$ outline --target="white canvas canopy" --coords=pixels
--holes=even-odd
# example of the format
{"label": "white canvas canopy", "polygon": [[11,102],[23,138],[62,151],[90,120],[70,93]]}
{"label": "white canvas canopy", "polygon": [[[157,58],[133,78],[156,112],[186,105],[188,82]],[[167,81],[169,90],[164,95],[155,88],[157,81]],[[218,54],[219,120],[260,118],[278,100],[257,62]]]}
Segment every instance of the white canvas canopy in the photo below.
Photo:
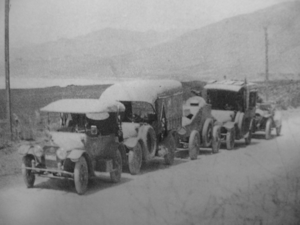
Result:
{"label": "white canvas canopy", "polygon": [[220,81],[215,81],[204,86],[205,89],[209,89],[209,90],[213,89],[218,90],[224,90],[236,92],[240,91],[243,87],[255,87],[255,84],[253,83],[247,83],[242,81],[228,80],[224,80]]}
{"label": "white canvas canopy", "polygon": [[109,87],[104,91],[100,97],[100,101],[134,101],[147,102],[153,105],[157,98],[165,96],[176,93],[182,93],[182,86],[179,81],[171,80],[138,80],[136,81],[124,82],[115,84]]}
{"label": "white canvas canopy", "polygon": [[125,107],[122,103],[114,101],[108,102],[109,101],[101,102],[101,100],[95,99],[62,99],[57,101],[53,102],[46,106],[40,109],[41,111],[50,112],[71,113],[86,114],[99,113],[103,112],[104,113],[110,112],[125,111]]}

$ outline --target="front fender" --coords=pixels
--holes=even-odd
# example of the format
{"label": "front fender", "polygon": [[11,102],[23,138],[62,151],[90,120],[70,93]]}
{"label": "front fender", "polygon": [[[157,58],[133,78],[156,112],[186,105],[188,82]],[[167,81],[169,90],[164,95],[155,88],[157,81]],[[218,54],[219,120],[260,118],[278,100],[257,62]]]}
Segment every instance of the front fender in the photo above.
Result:
{"label": "front fender", "polygon": [[139,139],[136,137],[131,137],[133,138],[129,138],[125,140],[124,140],[123,144],[128,148],[130,149],[134,148],[137,144]]}
{"label": "front fender", "polygon": [[229,121],[225,123],[224,122],[223,126],[227,131],[233,129],[235,127],[235,123],[231,121]]}
{"label": "front fender", "polygon": [[22,144],[24,145],[19,146],[18,151],[19,154],[23,156],[27,155],[28,154],[32,154],[32,155],[34,154],[33,147],[33,146],[26,144]]}
{"label": "front fender", "polygon": [[67,157],[68,158],[72,161],[74,162],[78,161],[78,159],[87,151],[78,149],[74,149],[72,150],[71,150]]}

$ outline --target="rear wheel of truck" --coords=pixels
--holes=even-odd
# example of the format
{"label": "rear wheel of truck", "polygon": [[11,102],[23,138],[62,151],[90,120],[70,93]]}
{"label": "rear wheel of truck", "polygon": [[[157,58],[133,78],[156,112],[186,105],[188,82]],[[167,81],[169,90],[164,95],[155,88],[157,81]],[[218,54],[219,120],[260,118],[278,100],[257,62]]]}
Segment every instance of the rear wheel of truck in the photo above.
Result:
{"label": "rear wheel of truck", "polygon": [[214,126],[213,129],[212,145],[212,153],[214,153],[214,154],[219,152],[220,147],[221,143],[221,130],[220,126]]}
{"label": "rear wheel of truck", "polygon": [[191,160],[193,160],[197,159],[198,153],[199,155],[200,145],[200,136],[198,131],[194,130],[191,133],[189,140],[188,149],[189,147],[189,156]]}
{"label": "rear wheel of truck", "polygon": [[35,180],[35,175],[32,171],[31,169],[27,169],[24,167],[31,167],[31,161],[34,160],[34,157],[30,155],[25,155],[27,156],[24,156],[22,160],[23,160],[22,165],[22,175],[25,183],[27,187],[28,188],[29,188],[33,187]]}
{"label": "rear wheel of truck", "polygon": [[176,143],[174,138],[173,135],[170,134],[167,138],[168,138],[167,143],[167,153],[168,154],[164,155],[164,160],[167,165],[172,165],[174,162],[176,146]]}
{"label": "rear wheel of truck", "polygon": [[142,163],[142,147],[140,143],[138,141],[136,145],[132,150],[129,151],[128,160],[129,170],[132,175],[134,175],[139,174]]}
{"label": "rear wheel of truck", "polygon": [[234,148],[235,142],[235,128],[233,128],[229,131],[227,131],[226,138],[226,144],[227,150],[232,150]]}
{"label": "rear wheel of truck", "polygon": [[273,119],[269,118],[266,123],[265,130],[265,139],[268,140],[271,138],[271,132],[272,120]]}
{"label": "rear wheel of truck", "polygon": [[115,153],[115,155],[113,159],[113,170],[115,171],[111,172],[110,173],[110,178],[113,183],[117,183],[121,180],[122,168],[122,157],[120,151],[117,149]]}

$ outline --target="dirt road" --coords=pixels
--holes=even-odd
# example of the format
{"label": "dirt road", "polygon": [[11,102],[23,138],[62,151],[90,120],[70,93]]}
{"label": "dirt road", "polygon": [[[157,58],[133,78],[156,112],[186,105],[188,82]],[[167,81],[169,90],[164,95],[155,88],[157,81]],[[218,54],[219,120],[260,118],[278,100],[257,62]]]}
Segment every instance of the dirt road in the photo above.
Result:
{"label": "dirt road", "polygon": [[267,141],[263,139],[263,134],[255,136],[250,146],[245,147],[244,142],[238,142],[235,150],[229,151],[224,149],[218,154],[212,155],[207,152],[201,152],[197,160],[177,159],[174,166],[164,167],[162,159],[153,161],[143,169],[143,173],[134,177],[124,172],[121,184],[111,184],[105,175],[90,185],[89,190],[84,196],[79,196],[75,193],[73,185],[66,181],[37,178],[35,187],[31,189],[26,189],[21,176],[1,177],[0,182],[8,184],[0,189],[0,224],[6,225],[65,224],[79,225],[98,224],[126,225],[161,224],[299,224],[299,203],[300,177],[297,173],[300,163],[300,139],[299,135],[300,127],[300,117],[297,113],[290,113],[283,125],[282,135]]}

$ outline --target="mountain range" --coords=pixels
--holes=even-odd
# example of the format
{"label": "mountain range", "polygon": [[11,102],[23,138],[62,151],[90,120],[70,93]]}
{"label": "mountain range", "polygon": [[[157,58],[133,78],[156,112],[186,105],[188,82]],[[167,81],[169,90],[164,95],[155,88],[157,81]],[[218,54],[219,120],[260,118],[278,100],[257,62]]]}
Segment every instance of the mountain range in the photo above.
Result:
{"label": "mountain range", "polygon": [[[283,3],[248,14],[241,15],[226,19],[199,29],[189,31],[149,32],[139,32],[113,29],[109,28],[71,39],[62,39],[52,42],[21,48],[11,49],[11,76],[18,77],[36,77],[59,78],[64,77],[99,78],[99,79],[108,77],[121,78],[130,77],[173,78],[181,80],[223,78],[223,77],[234,78],[263,79],[266,66],[266,39],[268,43],[268,55],[270,79],[288,77],[292,74],[300,78],[300,1],[292,1]],[[0,66],[0,71],[5,71],[3,62]]]}

